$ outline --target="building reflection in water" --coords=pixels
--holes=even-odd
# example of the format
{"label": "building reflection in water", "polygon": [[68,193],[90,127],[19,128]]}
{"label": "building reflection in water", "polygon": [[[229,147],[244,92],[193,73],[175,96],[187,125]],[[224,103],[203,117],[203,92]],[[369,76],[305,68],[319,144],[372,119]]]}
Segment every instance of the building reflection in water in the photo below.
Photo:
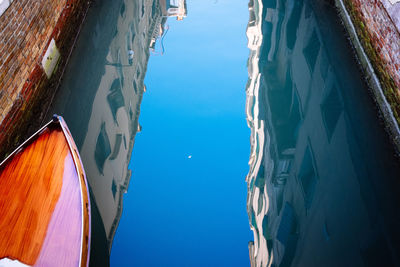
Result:
{"label": "building reflection in water", "polygon": [[89,179],[89,183],[104,226],[110,248],[122,211],[122,198],[128,187],[131,174],[128,166],[133,148],[135,135],[141,128],[138,122],[141,102],[145,87],[143,83],[149,57],[149,51],[150,43],[154,42],[160,32],[161,12],[158,1],[147,1],[143,0],[138,3],[134,1],[123,1],[120,7],[116,30],[110,43],[106,59],[106,65],[93,101],[92,110],[88,123],[88,130],[80,150]]}
{"label": "building reflection in water", "polygon": [[[134,1],[124,1],[121,7],[117,25],[117,31],[111,42],[109,52],[106,57],[107,61],[113,63],[106,67],[94,100],[86,137],[80,150],[82,156],[85,160],[85,168],[89,176],[89,182],[103,222],[110,248],[122,211],[122,198],[128,187],[131,175],[128,167],[133,149],[135,134],[142,129],[138,122],[140,109],[140,105],[145,88],[144,81],[149,55],[149,49],[155,45],[157,39],[163,34],[167,16],[176,16],[180,18],[186,15],[186,9],[180,13],[185,5],[185,1],[179,1],[175,7],[168,3],[166,11],[162,6],[165,0],[143,0],[141,4]],[[129,52],[134,51],[132,58]]]}
{"label": "building reflection in water", "polygon": [[365,85],[352,56],[337,19],[334,7],[328,1],[288,0],[250,0],[249,7],[250,15],[247,32],[249,50],[246,111],[248,124],[251,130],[250,170],[246,179],[248,186],[247,206],[250,225],[255,238],[249,244],[251,266],[388,266],[399,264],[399,176],[400,170],[390,145],[377,119]]}
{"label": "building reflection in water", "polygon": [[108,265],[108,256],[121,215],[123,195],[128,189],[131,173],[128,167],[132,152],[136,133],[142,129],[139,123],[140,104],[145,90],[144,80],[151,49],[155,49],[157,40],[165,34],[167,17],[185,18],[187,13],[186,0],[142,0],[132,1],[128,0],[110,1],[100,0],[94,2],[89,13],[64,79],[49,115],[55,113],[63,115],[68,123],[81,154],[90,187],[93,210],[92,230],[91,265],[96,266]]}

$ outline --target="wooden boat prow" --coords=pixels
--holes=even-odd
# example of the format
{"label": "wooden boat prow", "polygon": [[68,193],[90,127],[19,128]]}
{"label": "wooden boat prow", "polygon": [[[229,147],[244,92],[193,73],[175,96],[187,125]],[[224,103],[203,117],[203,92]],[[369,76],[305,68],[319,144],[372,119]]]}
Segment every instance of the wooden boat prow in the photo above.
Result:
{"label": "wooden boat prow", "polygon": [[63,118],[59,116],[54,116],[52,121],[47,124],[26,141],[0,164],[0,264],[15,266],[21,265],[36,266],[88,266],[90,246],[90,203],[88,187],[84,170],[77,148]]}

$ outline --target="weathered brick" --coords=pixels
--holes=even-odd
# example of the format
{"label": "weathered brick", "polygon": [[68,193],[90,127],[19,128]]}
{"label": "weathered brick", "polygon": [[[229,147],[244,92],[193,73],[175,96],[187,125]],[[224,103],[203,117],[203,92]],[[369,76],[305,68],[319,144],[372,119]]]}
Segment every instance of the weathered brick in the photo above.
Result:
{"label": "weathered brick", "polygon": [[[22,114],[20,110],[22,98],[27,102],[22,105],[25,107],[33,107],[34,103],[28,102],[35,97],[40,95],[40,88],[44,85],[47,79],[42,69],[38,65],[52,36],[65,31],[66,36],[74,32],[67,30],[66,23],[73,22],[72,17],[79,15],[67,12],[70,8],[63,8],[69,3],[73,3],[77,6],[87,6],[87,1],[72,0],[67,3],[67,0],[19,0],[13,1],[9,8],[0,16],[0,82],[0,128],[7,132],[7,137],[12,131],[8,124],[2,124],[9,121],[13,118],[19,118]],[[0,136],[0,150],[4,148],[1,140],[4,136]],[[18,97],[20,98],[18,103],[12,101]],[[72,39],[75,36],[67,36]]]}
{"label": "weathered brick", "polygon": [[374,45],[377,49],[378,54],[383,61],[386,62],[385,67],[386,71],[391,75],[396,85],[399,89],[400,94],[400,75],[398,67],[400,63],[400,34],[394,23],[391,23],[391,19],[380,0],[351,0],[365,22],[366,27],[372,38]]}

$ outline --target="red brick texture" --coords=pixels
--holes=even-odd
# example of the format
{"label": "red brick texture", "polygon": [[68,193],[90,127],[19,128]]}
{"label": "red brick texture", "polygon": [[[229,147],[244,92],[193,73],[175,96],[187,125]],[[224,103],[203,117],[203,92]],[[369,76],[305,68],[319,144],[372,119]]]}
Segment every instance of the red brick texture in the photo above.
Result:
{"label": "red brick texture", "polygon": [[400,36],[399,32],[380,0],[351,0],[358,11],[363,21],[366,28],[370,35],[376,50],[384,63],[386,70],[392,77],[398,89],[400,90]]}
{"label": "red brick texture", "polygon": [[[0,161],[3,154],[12,152],[8,150],[14,147],[21,141],[15,139],[16,132],[23,132],[21,123],[30,123],[34,114],[28,115],[36,108],[42,104],[37,102],[43,99],[43,94],[54,94],[57,86],[55,81],[61,74],[59,70],[64,63],[72,47],[71,39],[74,39],[75,35],[89,4],[89,0],[14,0],[9,7],[0,17],[0,140]],[[61,57],[56,73],[48,80],[41,66],[42,58],[52,38],[55,42],[60,51]]]}

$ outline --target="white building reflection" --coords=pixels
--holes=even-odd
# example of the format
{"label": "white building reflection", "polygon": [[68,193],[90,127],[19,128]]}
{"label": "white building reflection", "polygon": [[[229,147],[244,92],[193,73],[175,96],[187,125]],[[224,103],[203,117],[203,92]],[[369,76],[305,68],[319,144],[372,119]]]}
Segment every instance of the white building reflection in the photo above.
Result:
{"label": "white building reflection", "polygon": [[128,168],[133,148],[135,136],[140,127],[138,121],[140,110],[140,105],[145,88],[144,81],[149,55],[150,43],[157,37],[156,30],[160,26],[161,10],[157,0],[140,0],[136,1],[122,1],[115,34],[110,44],[106,58],[107,63],[95,96],[89,121],[88,130],[80,150],[85,166],[86,171],[89,175],[89,182],[104,225],[110,248],[121,215],[123,194],[127,190],[131,176],[131,172]]}
{"label": "white building reflection", "polygon": [[[248,62],[248,70],[249,78],[246,89],[246,112],[248,125],[251,130],[251,135],[250,139],[251,147],[250,158],[249,162],[250,168],[249,172],[246,178],[249,188],[247,203],[248,208],[261,209],[257,215],[253,212],[249,213],[250,227],[254,234],[254,242],[249,242],[249,252],[252,265],[263,266],[267,266],[270,261],[270,257],[265,239],[261,237],[258,229],[262,228],[262,222],[265,215],[267,214],[269,206],[269,198],[265,187],[254,187],[254,182],[259,174],[261,174],[260,170],[264,164],[264,147],[269,140],[268,132],[265,131],[265,123],[260,114],[260,84],[261,74],[259,68],[259,61],[263,37],[262,32],[262,16],[263,6],[261,1],[249,1],[249,21],[246,33],[248,40],[248,47],[250,51]],[[257,200],[255,204],[253,200]]]}
{"label": "white building reflection", "polygon": [[161,10],[162,8],[162,13],[164,17],[176,17],[177,20],[183,20],[187,15],[187,7],[186,0],[160,0]]}
{"label": "white building reflection", "polygon": [[[165,32],[165,25],[167,18],[163,15],[178,16],[162,7],[163,0],[146,0],[130,1],[126,0],[121,2],[115,33],[110,43],[106,57],[106,63],[104,72],[100,79],[98,87],[94,98],[86,134],[82,143],[80,150],[88,177],[89,183],[102,220],[108,241],[108,245],[110,249],[121,216],[123,195],[127,191],[132,173],[128,168],[133,148],[136,133],[140,131],[139,118],[141,101],[145,90],[144,80],[151,49],[153,49],[157,41]],[[186,1],[179,1],[177,8],[185,7],[185,12],[179,15],[186,14]],[[170,4],[169,8],[175,7]]]}

